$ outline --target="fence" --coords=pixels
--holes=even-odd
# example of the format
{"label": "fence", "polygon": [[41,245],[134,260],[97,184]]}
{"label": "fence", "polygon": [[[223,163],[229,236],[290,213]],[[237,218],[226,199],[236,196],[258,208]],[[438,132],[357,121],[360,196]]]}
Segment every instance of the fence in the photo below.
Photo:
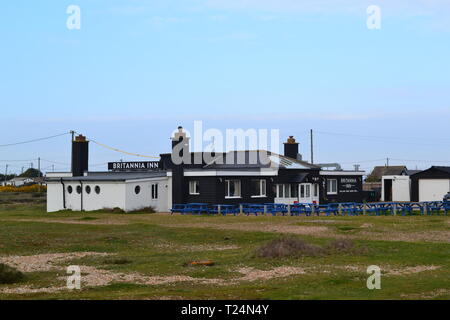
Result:
{"label": "fence", "polygon": [[305,203],[299,203],[290,205],[270,203],[262,204],[253,204],[245,203],[237,205],[221,205],[217,204],[213,205],[201,203],[177,204],[172,206],[171,213],[189,214],[222,215],[264,215],[268,214],[275,215],[301,216],[299,215],[312,216],[344,216],[373,215],[377,216],[382,215],[424,215],[443,214],[447,215],[450,210],[450,201],[434,201],[432,202],[413,202],[409,203],[401,202],[359,203],[332,203],[324,205]]}

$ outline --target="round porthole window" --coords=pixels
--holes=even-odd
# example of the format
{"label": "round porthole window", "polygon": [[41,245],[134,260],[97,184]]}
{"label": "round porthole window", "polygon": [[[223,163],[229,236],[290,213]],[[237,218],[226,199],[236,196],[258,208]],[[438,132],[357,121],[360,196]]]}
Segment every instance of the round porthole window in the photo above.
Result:
{"label": "round porthole window", "polygon": [[138,194],[140,193],[141,189],[141,187],[140,186],[136,186],[135,189],[135,193]]}
{"label": "round porthole window", "polygon": [[85,189],[86,193],[89,194],[91,193],[91,187],[90,186],[86,186]]}
{"label": "round porthole window", "polygon": [[82,187],[81,186],[77,186],[76,190],[78,194],[81,194],[82,190]]}
{"label": "round porthole window", "polygon": [[100,193],[101,190],[99,186],[96,186],[95,189],[96,194],[100,194]]}
{"label": "round porthole window", "polygon": [[68,186],[67,189],[67,190],[70,195],[73,191],[73,190],[72,186]]}

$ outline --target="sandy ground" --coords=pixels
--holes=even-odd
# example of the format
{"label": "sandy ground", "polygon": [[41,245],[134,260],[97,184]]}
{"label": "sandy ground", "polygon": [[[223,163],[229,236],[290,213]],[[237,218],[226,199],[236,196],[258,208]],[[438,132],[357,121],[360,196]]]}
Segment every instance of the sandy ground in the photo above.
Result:
{"label": "sandy ground", "polygon": [[[366,266],[349,265],[347,266],[333,266],[329,265],[315,266],[313,268],[303,267],[284,266],[278,267],[268,270],[260,270],[245,266],[229,271],[238,273],[242,275],[231,279],[209,278],[195,278],[184,275],[158,276],[150,276],[137,273],[124,273],[101,269],[95,267],[79,265],[82,274],[81,281],[82,288],[91,287],[105,286],[115,282],[119,282],[134,283],[148,285],[160,285],[181,282],[194,282],[200,284],[227,285],[232,285],[241,282],[265,281],[276,278],[322,272],[330,273],[333,269],[342,268],[349,271],[358,272],[366,272]],[[91,256],[107,256],[112,255],[107,253],[87,252],[79,252],[75,253],[60,253],[44,254],[28,256],[6,256],[0,257],[0,263],[4,263],[14,267],[23,272],[32,272],[55,271],[64,272],[64,268],[61,264],[70,262],[70,260]],[[45,292],[49,293],[68,290],[66,286],[67,276],[57,276],[57,280],[60,285],[51,287],[41,288],[35,288],[28,285],[22,286],[8,286],[0,289],[0,293],[9,294],[24,294]],[[390,276],[405,276],[421,272],[437,270],[440,266],[420,266],[400,268],[394,268],[387,266],[380,266],[383,273]]]}

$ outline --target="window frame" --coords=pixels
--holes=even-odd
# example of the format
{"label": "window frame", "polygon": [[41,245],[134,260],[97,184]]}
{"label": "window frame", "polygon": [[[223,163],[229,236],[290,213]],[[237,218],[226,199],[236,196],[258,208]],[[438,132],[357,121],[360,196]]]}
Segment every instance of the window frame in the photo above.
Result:
{"label": "window frame", "polygon": [[[242,190],[241,185],[242,187],[241,180],[237,179],[228,179],[226,180],[225,181],[225,199],[235,199],[242,198]],[[238,183],[238,191],[239,191],[238,195],[235,195],[231,196],[230,193],[231,182],[236,183]],[[236,191],[236,188],[235,189]]]}
{"label": "window frame", "polygon": [[[337,179],[327,179],[326,185],[327,189],[327,195],[337,195],[338,193],[338,186]],[[333,190],[333,183],[334,181],[335,190]]]}
{"label": "window frame", "polygon": [[160,184],[156,183],[152,183],[151,186],[151,200],[158,200],[158,185]]}
{"label": "window frame", "polygon": [[[267,197],[267,184],[266,179],[251,179],[251,183],[258,182],[259,194],[253,194],[252,193],[251,198],[263,198]],[[254,191],[253,189],[252,192]]]}
{"label": "window frame", "polygon": [[200,181],[198,180],[193,180],[189,181],[189,195],[200,195],[200,189],[199,191]]}

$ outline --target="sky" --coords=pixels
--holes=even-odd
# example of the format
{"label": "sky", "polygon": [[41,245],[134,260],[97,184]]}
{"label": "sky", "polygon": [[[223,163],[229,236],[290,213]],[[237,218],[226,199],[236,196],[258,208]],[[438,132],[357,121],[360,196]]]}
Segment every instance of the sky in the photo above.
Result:
{"label": "sky", "polygon": [[[10,171],[19,173],[41,158],[44,171],[67,170],[70,163],[70,135],[27,144],[8,146],[2,145],[55,135],[75,130],[96,141],[134,153],[154,155],[170,151],[170,135],[180,125],[192,131],[195,120],[203,121],[203,128],[232,129],[279,129],[281,141],[294,134],[305,159],[310,159],[310,128],[314,133],[314,162],[340,162],[346,169],[357,163],[368,172],[375,165],[394,164],[423,169],[436,165],[450,165],[450,2],[445,0],[96,0],[17,0],[0,2],[0,105],[2,124],[0,128],[0,173],[8,163]],[[146,160],[108,150],[91,143],[90,156],[91,170],[105,170],[107,161],[128,160]],[[368,29],[368,5],[377,5],[381,11],[381,29]],[[67,8],[72,5],[80,7],[80,29],[67,29]]]}

